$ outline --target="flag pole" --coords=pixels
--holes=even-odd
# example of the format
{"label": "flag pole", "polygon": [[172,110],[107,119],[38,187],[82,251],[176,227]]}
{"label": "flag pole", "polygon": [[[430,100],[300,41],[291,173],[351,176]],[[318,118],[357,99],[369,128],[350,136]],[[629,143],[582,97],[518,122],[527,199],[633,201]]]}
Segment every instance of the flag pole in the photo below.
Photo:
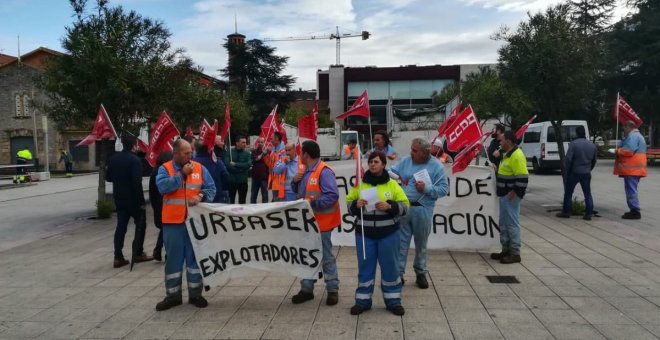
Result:
{"label": "flag pole", "polygon": [[[366,251],[365,238],[364,229],[363,210],[364,206],[360,210],[361,231],[362,235],[363,260],[366,260]],[[360,187],[361,181],[360,181],[362,169],[358,169],[356,173],[357,178],[356,178],[358,185],[358,189],[359,195],[357,196],[361,198],[361,191]],[[361,153],[359,148],[359,144],[357,145],[359,157],[361,157]],[[357,164],[361,164],[360,159],[359,159]]]}
{"label": "flag pole", "polygon": [[229,148],[230,162],[233,162],[232,158],[231,147],[232,143],[231,145],[231,132],[229,128],[228,132]]}
{"label": "flag pole", "polygon": [[373,139],[372,126],[370,117],[370,113],[369,115],[368,122],[369,124],[370,140],[370,144],[372,151],[374,147],[373,144]]}
{"label": "flag pole", "polygon": [[615,155],[616,153],[616,149],[618,149],[618,144],[619,146],[618,139],[619,137],[618,133],[619,129],[619,110],[620,94],[621,93],[617,92],[617,99],[615,104],[616,122],[615,121],[616,125],[615,146]]}

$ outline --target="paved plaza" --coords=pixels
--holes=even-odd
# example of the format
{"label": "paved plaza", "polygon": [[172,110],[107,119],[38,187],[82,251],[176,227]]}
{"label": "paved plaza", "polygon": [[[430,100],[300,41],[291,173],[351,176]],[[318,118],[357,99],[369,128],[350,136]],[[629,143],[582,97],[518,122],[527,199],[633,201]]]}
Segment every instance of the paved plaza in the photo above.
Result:
{"label": "paved plaza", "polygon": [[[414,286],[414,273],[407,278],[402,301],[407,313],[402,318],[385,311],[378,283],[374,297],[375,308],[358,316],[349,315],[357,282],[356,254],[353,247],[336,248],[340,278],[340,300],[338,306],[326,307],[323,285],[318,283],[314,300],[300,305],[293,305],[290,298],[300,289],[297,280],[287,275],[254,272],[204,293],[210,304],[208,308],[199,309],[187,304],[162,312],[155,312],[155,304],[164,298],[163,263],[155,262],[137,264],[132,272],[127,267],[112,269],[112,239],[116,218],[96,221],[81,218],[94,212],[96,175],[81,176],[71,179],[55,179],[29,187],[0,190],[0,275],[0,339],[366,339],[656,339],[660,337],[660,224],[660,198],[659,167],[649,168],[649,177],[640,181],[642,221],[621,220],[620,215],[626,211],[623,181],[611,175],[612,161],[601,161],[596,169],[592,183],[596,210],[600,216],[586,222],[580,218],[558,219],[548,205],[558,205],[562,197],[561,177],[557,174],[531,175],[528,193],[522,203],[523,247],[521,264],[503,265],[488,258],[488,254],[434,251],[429,256],[431,289],[421,290]],[[52,218],[54,224],[35,231],[27,216],[33,214],[48,222],[47,214],[59,214],[71,214],[65,222]],[[493,284],[486,279],[486,275],[515,275],[520,284]],[[150,222],[145,249],[152,249],[158,232]],[[129,252],[132,235],[129,231],[125,249]],[[85,205],[71,212],[67,205]]]}

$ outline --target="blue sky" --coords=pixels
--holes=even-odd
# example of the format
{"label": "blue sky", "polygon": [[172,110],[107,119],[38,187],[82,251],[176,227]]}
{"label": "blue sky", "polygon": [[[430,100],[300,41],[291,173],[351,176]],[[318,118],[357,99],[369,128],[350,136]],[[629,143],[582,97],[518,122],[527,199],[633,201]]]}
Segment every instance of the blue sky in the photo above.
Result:
{"label": "blue sky", "polygon": [[[238,31],[249,38],[304,36],[334,33],[336,25],[340,27],[340,33],[356,33],[367,29],[373,36],[364,42],[359,38],[349,38],[341,40],[341,62],[346,66],[356,67],[370,65],[382,66],[489,63],[495,63],[500,42],[491,40],[490,36],[504,25],[514,28],[527,17],[527,11],[536,12],[562,1],[554,0],[314,0],[110,0],[110,6],[119,5],[148,17],[162,21],[171,30],[173,46],[185,48],[188,55],[210,75],[220,77],[219,69],[226,66],[226,51],[221,47],[227,34],[234,32],[234,13],[238,19]],[[65,33],[65,28],[74,21],[68,0],[3,0],[0,9],[0,53],[17,55],[17,36],[20,35],[22,54],[41,46],[61,51],[61,39]],[[315,72],[335,63],[335,40],[304,41],[272,42],[279,54],[291,57],[286,72],[297,77],[296,87],[315,89]],[[619,17],[627,12],[621,6],[615,14]]]}

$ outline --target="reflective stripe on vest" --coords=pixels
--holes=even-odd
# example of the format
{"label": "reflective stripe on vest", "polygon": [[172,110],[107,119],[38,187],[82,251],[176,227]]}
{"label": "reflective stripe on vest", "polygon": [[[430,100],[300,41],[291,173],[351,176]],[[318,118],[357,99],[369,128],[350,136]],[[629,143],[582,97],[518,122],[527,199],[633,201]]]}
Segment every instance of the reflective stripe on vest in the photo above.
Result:
{"label": "reflective stripe on vest", "polygon": [[286,173],[278,175],[274,173],[274,169],[277,163],[281,158],[285,151],[283,147],[281,151],[276,152],[272,152],[269,156],[269,160],[268,164],[269,168],[268,190],[277,190],[284,189],[283,185]]}
{"label": "reflective stripe on vest", "polygon": [[[316,219],[322,232],[330,231],[341,224],[341,215],[339,203],[335,202],[332,206],[326,209],[318,209],[313,211]],[[320,176],[323,169],[327,167],[331,172],[332,170],[322,161],[321,161],[314,172],[312,172],[308,179],[306,186],[306,199],[315,200],[321,197],[322,193],[320,183]]]}
{"label": "reflective stripe on vest", "polygon": [[616,160],[615,158],[614,173],[615,175],[626,176],[634,176],[647,177],[647,158],[646,153],[636,153],[629,157],[617,155]]}
{"label": "reflective stripe on vest", "polygon": [[[202,164],[193,161],[193,171],[184,181],[184,185],[173,192],[163,195],[162,222],[168,224],[179,224],[184,222],[187,214],[187,200],[192,197],[199,194],[201,191],[203,180]],[[174,169],[173,161],[170,161],[163,164],[170,177],[177,175]]]}

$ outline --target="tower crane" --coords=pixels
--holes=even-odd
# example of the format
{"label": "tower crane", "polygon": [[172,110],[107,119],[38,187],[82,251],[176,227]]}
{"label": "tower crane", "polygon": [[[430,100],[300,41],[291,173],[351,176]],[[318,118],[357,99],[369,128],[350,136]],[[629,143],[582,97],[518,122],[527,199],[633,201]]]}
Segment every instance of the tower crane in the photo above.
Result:
{"label": "tower crane", "polygon": [[290,41],[305,40],[309,40],[336,39],[336,65],[340,65],[340,43],[341,39],[345,38],[356,37],[361,37],[363,41],[369,39],[371,34],[367,31],[363,31],[359,34],[355,34],[345,33],[340,35],[339,30],[337,25],[336,28],[336,33],[319,35],[305,36],[296,36],[280,38],[265,38],[261,40],[265,42],[268,41]]}

